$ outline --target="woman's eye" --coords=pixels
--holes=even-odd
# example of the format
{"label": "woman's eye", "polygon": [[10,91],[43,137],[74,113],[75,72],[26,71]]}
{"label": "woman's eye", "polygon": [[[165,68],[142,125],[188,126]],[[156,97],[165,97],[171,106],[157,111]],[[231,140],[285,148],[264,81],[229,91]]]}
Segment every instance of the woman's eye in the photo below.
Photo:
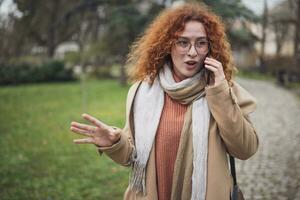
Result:
{"label": "woman's eye", "polygon": [[200,47],[198,46],[204,46],[208,43],[205,41],[198,41],[196,44],[196,46]]}
{"label": "woman's eye", "polygon": [[209,43],[206,41],[199,41],[199,45],[204,46],[205,46]]}
{"label": "woman's eye", "polygon": [[189,42],[185,41],[178,41],[178,43],[180,46],[187,47],[189,44]]}

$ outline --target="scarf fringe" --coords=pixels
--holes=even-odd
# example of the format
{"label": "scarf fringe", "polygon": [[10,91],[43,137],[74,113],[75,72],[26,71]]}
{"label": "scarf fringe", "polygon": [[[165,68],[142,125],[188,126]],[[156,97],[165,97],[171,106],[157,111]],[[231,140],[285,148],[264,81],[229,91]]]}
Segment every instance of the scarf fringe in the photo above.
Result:
{"label": "scarf fringe", "polygon": [[136,158],[136,154],[137,153],[133,152],[132,164],[132,168],[133,168],[129,183],[130,188],[137,193],[141,193],[140,192],[145,196],[146,194],[146,185],[145,181],[146,177],[146,168],[145,164],[140,163]]}

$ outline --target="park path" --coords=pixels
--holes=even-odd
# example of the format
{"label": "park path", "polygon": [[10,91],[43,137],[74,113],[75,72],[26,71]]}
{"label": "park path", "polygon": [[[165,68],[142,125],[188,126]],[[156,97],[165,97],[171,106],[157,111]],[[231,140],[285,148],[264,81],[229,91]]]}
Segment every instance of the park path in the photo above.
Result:
{"label": "park path", "polygon": [[258,104],[257,110],[250,116],[256,128],[260,140],[258,152],[253,157],[246,161],[237,160],[237,171],[238,181],[246,199],[253,200],[300,200],[300,102],[296,95],[285,89],[281,88],[270,82],[238,78],[237,81],[252,94],[256,97]]}

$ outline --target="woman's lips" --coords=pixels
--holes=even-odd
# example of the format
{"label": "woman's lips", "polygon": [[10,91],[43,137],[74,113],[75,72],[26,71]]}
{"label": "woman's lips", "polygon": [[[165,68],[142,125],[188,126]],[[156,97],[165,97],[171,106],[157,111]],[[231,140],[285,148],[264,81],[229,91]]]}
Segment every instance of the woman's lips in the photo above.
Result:
{"label": "woman's lips", "polygon": [[187,69],[187,70],[191,70],[195,69],[196,65],[197,67],[197,62],[191,61],[187,62],[185,62]]}
{"label": "woman's lips", "polygon": [[191,65],[197,63],[197,61],[187,61],[184,63],[191,64]]}

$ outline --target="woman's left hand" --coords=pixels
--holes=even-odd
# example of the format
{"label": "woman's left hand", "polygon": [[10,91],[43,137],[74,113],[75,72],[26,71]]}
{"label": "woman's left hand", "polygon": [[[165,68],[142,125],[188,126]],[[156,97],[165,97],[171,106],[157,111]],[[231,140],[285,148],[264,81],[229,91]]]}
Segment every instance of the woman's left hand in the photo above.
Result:
{"label": "woman's left hand", "polygon": [[212,72],[213,72],[211,78],[210,77],[209,87],[213,87],[218,85],[225,79],[225,75],[223,69],[222,63],[218,61],[217,60],[212,58],[206,57],[204,61],[205,67],[206,68]]}

